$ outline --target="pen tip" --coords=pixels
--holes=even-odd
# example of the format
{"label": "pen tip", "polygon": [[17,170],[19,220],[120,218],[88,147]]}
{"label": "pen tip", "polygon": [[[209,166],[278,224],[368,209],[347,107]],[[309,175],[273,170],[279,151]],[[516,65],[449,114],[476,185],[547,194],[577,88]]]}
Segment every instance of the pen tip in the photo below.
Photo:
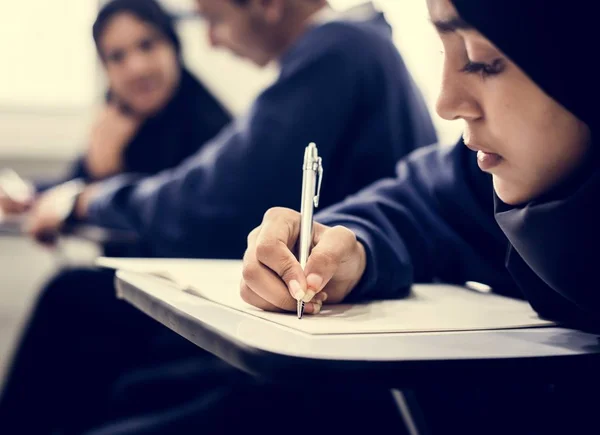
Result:
{"label": "pen tip", "polygon": [[304,303],[301,299],[297,303],[297,315],[298,319],[300,319],[302,318],[305,304]]}

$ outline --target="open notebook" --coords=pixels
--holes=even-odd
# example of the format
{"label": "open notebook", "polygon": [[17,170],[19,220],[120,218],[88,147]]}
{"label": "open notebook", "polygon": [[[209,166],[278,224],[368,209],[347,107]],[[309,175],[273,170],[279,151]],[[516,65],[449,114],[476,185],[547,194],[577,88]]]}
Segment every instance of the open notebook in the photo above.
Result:
{"label": "open notebook", "polygon": [[241,261],[148,259],[121,259],[101,258],[96,262],[99,266],[139,273],[155,275],[168,280],[174,285],[165,287],[165,291],[185,291],[233,309],[310,334],[350,334],[484,330],[550,326],[554,323],[540,319],[526,302],[449,285],[415,285],[410,296],[406,299],[374,302],[366,304],[325,306],[318,316],[306,316],[299,321],[294,314],[268,313],[244,303],[239,294],[242,265]]}

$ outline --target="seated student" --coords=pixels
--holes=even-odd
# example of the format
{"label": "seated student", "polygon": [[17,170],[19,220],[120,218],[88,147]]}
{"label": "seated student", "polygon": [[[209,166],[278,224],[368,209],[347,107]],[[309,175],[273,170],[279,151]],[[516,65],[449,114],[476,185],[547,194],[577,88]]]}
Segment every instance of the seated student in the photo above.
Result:
{"label": "seated student", "polygon": [[[266,208],[281,203],[296,208],[301,185],[303,152],[309,142],[316,142],[323,157],[325,179],[321,195],[323,205],[335,203],[379,178],[393,175],[395,162],[415,148],[436,142],[435,133],[427,108],[391,39],[391,30],[383,15],[369,5],[345,14],[334,13],[324,0],[226,0],[197,0],[198,8],[208,23],[210,40],[261,66],[277,60],[281,69],[278,80],[257,98],[247,116],[234,123],[178,167],[151,177],[127,174],[88,186],[77,200],[76,214],[96,224],[137,231],[149,256],[180,257],[242,258],[246,235],[261,218]],[[17,424],[27,424],[30,433],[45,433],[60,425],[84,426],[103,414],[101,399],[110,387],[110,380],[131,368],[199,352],[193,345],[153,353],[156,335],[164,329],[114,297],[113,273],[95,270],[79,270],[64,274],[45,288],[18,352],[0,410],[0,426],[26,411],[39,417]],[[57,225],[42,223],[31,230],[36,236],[57,229]]]}
{"label": "seated student", "polygon": [[162,170],[176,166],[196,151],[231,121],[230,115],[210,93],[182,64],[181,45],[171,19],[156,1],[116,0],[109,3],[98,17],[94,29],[94,40],[107,76],[109,88],[105,105],[92,130],[88,148],[84,156],[76,161],[67,177],[59,182],[37,182],[38,196],[30,203],[13,201],[0,191],[0,209],[6,213],[20,213],[33,209],[29,224],[34,228],[42,223],[59,225],[58,210],[52,206],[60,196],[69,195],[63,183],[71,180],[92,183],[120,173],[154,174]]}
{"label": "seated student", "polygon": [[[599,86],[593,69],[576,66],[568,59],[577,59],[579,65],[595,51],[591,11],[583,1],[551,3],[540,0],[520,1],[428,0],[429,12],[445,47],[445,66],[437,111],[444,119],[465,121],[463,140],[453,148],[429,148],[417,151],[399,164],[397,178],[381,181],[317,216],[314,234],[315,245],[304,272],[287,246],[294,246],[299,232],[299,213],[281,208],[268,211],[261,226],[250,233],[241,292],[246,301],[265,310],[296,310],[296,298],[309,291],[316,295],[306,312],[318,313],[323,303],[404,297],[413,283],[437,280],[460,284],[470,281],[484,282],[500,294],[526,298],[540,316],[580,327],[596,327],[600,318],[600,294],[597,290],[598,247],[600,243],[599,210],[596,203],[600,194],[599,152],[593,136],[598,133],[597,105]],[[503,396],[496,404],[521,403],[529,421],[538,420],[525,433],[545,433],[565,411],[534,400]],[[465,416],[465,424],[477,418],[474,407]],[[498,420],[487,417],[506,430],[504,416]],[[478,433],[497,433],[488,426]],[[448,415],[457,409],[448,403]],[[563,406],[576,397],[564,398]]]}

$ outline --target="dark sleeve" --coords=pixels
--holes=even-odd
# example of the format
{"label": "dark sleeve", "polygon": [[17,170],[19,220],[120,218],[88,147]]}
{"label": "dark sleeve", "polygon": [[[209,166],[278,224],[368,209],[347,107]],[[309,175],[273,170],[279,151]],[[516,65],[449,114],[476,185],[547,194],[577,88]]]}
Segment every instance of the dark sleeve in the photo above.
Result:
{"label": "dark sleeve", "polygon": [[81,156],[72,163],[66,176],[57,180],[51,181],[45,181],[43,180],[35,182],[36,190],[39,192],[43,192],[66,182],[76,179],[81,179],[86,182],[92,181],[86,166],[85,161],[85,157]]}
{"label": "dark sleeve", "polygon": [[[173,246],[173,256],[183,250],[193,250],[193,255],[213,255],[221,247],[227,251],[231,245],[240,251],[235,254],[242,255],[247,233],[259,223],[264,212],[270,207],[278,205],[297,206],[301,183],[301,165],[304,149],[311,141],[323,144],[338,144],[354,105],[356,72],[347,60],[349,53],[332,50],[325,55],[295,64],[284,71],[276,83],[261,94],[246,117],[234,122],[198,152],[178,167],[147,178],[124,176],[114,178],[103,184],[101,193],[89,208],[89,219],[100,225],[137,231],[156,245],[160,245],[163,253]],[[195,242],[196,248],[188,247]]]}
{"label": "dark sleeve", "polygon": [[506,241],[494,221],[492,187],[490,176],[481,172],[476,166],[475,155],[462,144],[452,147],[428,147],[417,151],[399,163],[397,178],[382,181],[318,215],[317,220],[326,225],[343,225],[353,230],[367,250],[367,270],[358,286],[348,298],[353,301],[402,297],[414,282],[430,282],[438,280],[459,284],[472,281],[488,284],[498,291],[511,285],[503,266],[503,256],[506,250]]}

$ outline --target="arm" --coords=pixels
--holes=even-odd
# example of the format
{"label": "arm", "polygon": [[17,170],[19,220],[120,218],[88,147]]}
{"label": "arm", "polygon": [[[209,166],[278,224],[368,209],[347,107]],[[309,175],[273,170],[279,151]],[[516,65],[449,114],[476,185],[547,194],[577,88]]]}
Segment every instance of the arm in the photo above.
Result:
{"label": "arm", "polygon": [[35,181],[36,192],[42,193],[50,189],[59,185],[75,179],[80,179],[86,182],[91,182],[91,177],[87,169],[85,162],[85,157],[78,157],[71,165],[69,169],[68,174],[64,177],[52,182],[46,181]]}
{"label": "arm", "polygon": [[293,210],[274,208],[266,213],[261,225],[250,233],[244,261],[243,278],[240,289],[244,301],[263,309],[274,311],[294,311],[296,306],[295,299],[303,299],[307,304],[308,313],[318,313],[322,303],[354,302],[403,297],[414,282],[429,282],[437,280],[458,284],[473,281],[489,284],[496,292],[515,296],[515,287],[503,264],[508,241],[495,223],[491,178],[477,168],[475,155],[461,143],[453,148],[429,147],[416,151],[398,165],[398,178],[381,181],[318,215],[313,232],[313,247],[305,268],[301,268],[292,248],[298,241],[301,215]]}
{"label": "arm", "polygon": [[398,165],[398,178],[380,182],[337,206],[325,211],[316,218],[325,225],[342,225],[352,230],[366,249],[367,267],[359,284],[349,295],[349,300],[392,298],[403,295],[413,282],[430,282],[436,280],[460,284],[468,280],[486,283],[498,291],[513,291],[503,264],[507,242],[494,221],[491,177],[477,169],[475,156],[461,143],[452,148],[431,147],[414,153]]}
{"label": "arm", "polygon": [[[91,201],[87,213],[89,220],[100,225],[137,231],[141,237],[160,247],[162,255],[180,255],[241,256],[247,233],[260,219],[265,210],[274,205],[296,206],[301,182],[300,167],[305,146],[312,141],[325,145],[338,143],[352,108],[356,90],[351,84],[356,73],[347,61],[348,53],[333,51],[306,62],[295,64],[283,71],[279,80],[259,97],[247,117],[236,122],[178,167],[147,178],[130,175],[118,176],[101,184],[98,194]],[[340,106],[340,100],[349,102]]]}

